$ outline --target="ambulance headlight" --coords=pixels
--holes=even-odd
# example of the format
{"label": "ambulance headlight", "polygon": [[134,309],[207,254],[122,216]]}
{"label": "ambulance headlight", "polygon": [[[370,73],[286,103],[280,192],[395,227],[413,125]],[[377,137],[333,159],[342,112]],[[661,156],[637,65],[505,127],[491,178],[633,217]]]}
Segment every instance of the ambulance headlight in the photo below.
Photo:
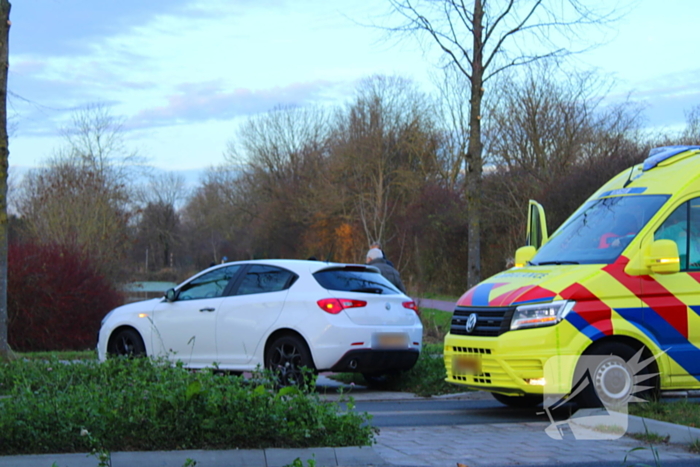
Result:
{"label": "ambulance headlight", "polygon": [[526,305],[518,306],[515,311],[511,323],[511,330],[553,325],[558,323],[563,320],[576,303],[572,301],[561,300],[548,303],[531,305]]}

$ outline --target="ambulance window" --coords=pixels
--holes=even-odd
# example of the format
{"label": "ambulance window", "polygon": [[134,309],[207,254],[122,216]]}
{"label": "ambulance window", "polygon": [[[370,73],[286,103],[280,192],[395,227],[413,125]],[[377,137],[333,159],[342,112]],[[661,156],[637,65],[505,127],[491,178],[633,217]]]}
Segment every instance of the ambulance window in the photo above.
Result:
{"label": "ambulance window", "polygon": [[700,198],[695,198],[689,202],[690,206],[689,210],[690,212],[690,237],[689,270],[700,270]]}
{"label": "ambulance window", "polygon": [[628,196],[605,197],[590,201],[577,210],[552,236],[540,249],[530,263],[534,265],[585,264],[609,264],[615,261],[669,197],[665,195],[636,195]]}
{"label": "ambulance window", "polygon": [[654,234],[654,239],[668,239],[673,241],[677,244],[680,260],[680,270],[700,270],[700,198],[696,198],[679,206],[664,222]]}

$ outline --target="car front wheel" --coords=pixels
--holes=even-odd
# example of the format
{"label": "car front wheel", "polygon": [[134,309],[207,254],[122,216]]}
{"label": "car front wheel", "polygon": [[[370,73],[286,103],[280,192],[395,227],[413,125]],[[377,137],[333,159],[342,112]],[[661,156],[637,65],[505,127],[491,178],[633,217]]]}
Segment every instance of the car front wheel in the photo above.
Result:
{"label": "car front wheel", "polygon": [[133,329],[121,329],[114,334],[109,341],[108,352],[109,355],[113,356],[136,357],[145,356],[146,354],[145,346],[139,333]]}

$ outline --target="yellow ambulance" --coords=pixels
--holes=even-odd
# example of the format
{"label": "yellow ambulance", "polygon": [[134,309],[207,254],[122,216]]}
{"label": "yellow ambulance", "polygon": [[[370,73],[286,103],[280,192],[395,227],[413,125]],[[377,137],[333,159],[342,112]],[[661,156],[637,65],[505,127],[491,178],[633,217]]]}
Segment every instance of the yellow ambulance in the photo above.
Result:
{"label": "yellow ambulance", "polygon": [[[654,149],[645,161],[622,172],[601,187],[549,237],[543,208],[532,200],[529,206],[527,244],[516,252],[515,266],[476,285],[458,300],[444,344],[444,358],[448,382],[493,393],[497,400],[512,406],[533,406],[543,402],[543,394],[574,395],[581,404],[622,403],[644,391],[700,389],[700,146],[673,146]],[[596,356],[594,365],[581,366],[587,356]],[[586,386],[578,386],[585,375]]]}

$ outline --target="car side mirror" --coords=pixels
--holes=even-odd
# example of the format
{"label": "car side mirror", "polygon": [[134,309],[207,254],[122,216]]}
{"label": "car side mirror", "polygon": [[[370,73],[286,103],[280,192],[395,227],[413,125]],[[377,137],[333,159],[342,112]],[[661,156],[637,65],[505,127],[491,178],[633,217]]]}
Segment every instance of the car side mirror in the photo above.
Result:
{"label": "car side mirror", "polygon": [[515,267],[524,267],[527,263],[533,259],[536,253],[536,248],[533,246],[526,246],[520,248],[516,250],[514,264]]}
{"label": "car side mirror", "polygon": [[680,272],[680,261],[677,243],[667,239],[661,239],[653,242],[650,248],[649,253],[645,258],[646,265],[650,268],[653,273],[662,274],[670,274]]}
{"label": "car side mirror", "polygon": [[175,301],[177,299],[178,293],[174,288],[169,288],[165,293],[164,297],[166,301],[171,302]]}

